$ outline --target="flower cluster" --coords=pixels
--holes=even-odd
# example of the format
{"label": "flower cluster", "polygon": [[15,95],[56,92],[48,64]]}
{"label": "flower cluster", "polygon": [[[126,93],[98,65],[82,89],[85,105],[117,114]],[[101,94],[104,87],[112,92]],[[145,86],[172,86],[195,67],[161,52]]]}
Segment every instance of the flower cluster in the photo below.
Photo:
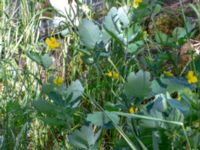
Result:
{"label": "flower cluster", "polygon": [[112,71],[110,71],[104,74],[109,77],[114,79],[119,80],[119,76],[120,78],[119,73]]}

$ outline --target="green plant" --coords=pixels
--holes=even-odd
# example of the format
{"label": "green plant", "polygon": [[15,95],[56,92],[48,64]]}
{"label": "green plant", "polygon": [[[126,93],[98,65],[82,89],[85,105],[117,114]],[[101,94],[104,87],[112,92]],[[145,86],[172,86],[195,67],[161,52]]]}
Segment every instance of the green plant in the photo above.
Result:
{"label": "green plant", "polygon": [[[71,8],[68,3],[58,4],[52,0],[50,5],[45,8],[35,9],[36,0],[28,1],[24,0],[19,1],[20,7],[19,12],[15,10],[11,1],[1,0],[0,5],[0,13],[1,17],[0,28],[0,119],[0,149],[88,149],[92,150],[101,149],[114,149],[118,150],[127,149],[145,149],[199,149],[200,127],[199,77],[200,73],[199,62],[198,42],[194,43],[184,55],[189,58],[187,63],[181,63],[179,53],[185,43],[191,42],[198,30],[197,21],[191,23],[181,4],[181,11],[177,10],[177,15],[183,17],[184,25],[180,25],[178,21],[167,16],[167,19],[175,21],[173,27],[166,25],[161,16],[166,10],[160,1],[138,1],[138,7],[132,5],[134,1],[105,1],[108,11],[101,23],[93,18],[93,12],[85,4],[75,1],[70,1]],[[41,29],[45,22],[51,24],[44,34]],[[161,19],[162,28],[170,28],[167,33],[159,27],[159,19]],[[189,5],[198,14],[197,4]],[[150,24],[154,28],[149,28]]]}

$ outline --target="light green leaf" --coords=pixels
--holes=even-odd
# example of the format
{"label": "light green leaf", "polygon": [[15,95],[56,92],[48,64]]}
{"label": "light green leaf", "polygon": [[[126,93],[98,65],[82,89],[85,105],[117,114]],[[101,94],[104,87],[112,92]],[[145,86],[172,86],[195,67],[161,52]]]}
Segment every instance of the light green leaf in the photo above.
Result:
{"label": "light green leaf", "polygon": [[106,31],[103,27],[101,35],[101,39],[105,45],[106,44],[107,44],[111,37],[110,36]]}
{"label": "light green leaf", "polygon": [[[166,128],[166,123],[164,123],[159,121],[149,120],[144,120],[146,119],[140,121],[140,125],[145,126],[143,127],[154,128]],[[151,110],[149,111],[151,112],[146,112],[148,111],[144,112],[143,116],[144,114],[146,117],[150,117],[157,118],[163,120],[164,120],[163,114],[160,112],[153,109]]]}
{"label": "light green leaf", "polygon": [[107,16],[106,16],[103,24],[105,29],[110,35],[112,37],[113,37],[125,45],[127,44],[127,40],[123,34],[122,31],[122,27],[118,13],[118,11],[116,7],[112,7],[114,8],[111,8]]}
{"label": "light green leaf", "polygon": [[150,73],[142,70],[141,70],[135,74],[134,72],[130,73],[127,79],[127,83],[125,85],[125,92],[128,96],[135,97],[143,98],[149,95],[151,91],[151,84],[150,77]]}
{"label": "light green leaf", "polygon": [[157,32],[156,32],[155,36],[155,40],[160,44],[167,44],[171,42],[171,38],[166,34],[159,31]]}
{"label": "light green leaf", "polygon": [[100,37],[100,31],[98,26],[96,25],[91,21],[87,19],[83,19],[78,28],[79,30],[79,32],[80,38],[83,43],[87,48],[92,49],[94,48],[98,41]]}
{"label": "light green leaf", "polygon": [[152,95],[160,94],[161,93],[165,93],[166,92],[166,88],[160,86],[160,84],[155,80],[153,80],[151,86],[152,91]]}
{"label": "light green leaf", "polygon": [[[84,89],[80,81],[78,80],[74,81],[73,81],[69,87],[67,89],[66,94],[65,92],[66,97],[70,97],[70,101],[68,102],[73,103],[75,104],[80,96],[83,94],[84,90]],[[77,105],[73,105],[74,107]]]}
{"label": "light green leaf", "polygon": [[187,83],[188,82],[184,79],[182,78],[172,77],[170,78],[161,78],[158,80],[154,80],[152,83],[152,94],[156,94],[165,93],[167,92],[172,93],[177,91],[181,91],[185,89],[193,89],[194,87]]}
{"label": "light green leaf", "polygon": [[41,65],[42,64],[41,59],[41,58],[40,54],[36,52],[28,51],[27,54],[28,57],[32,60],[36,62],[37,64]]}
{"label": "light green leaf", "polygon": [[129,53],[133,53],[137,52],[137,50],[145,43],[142,41],[137,41],[128,45],[128,51]]}
{"label": "light green leaf", "polygon": [[153,109],[160,112],[165,112],[166,111],[168,107],[167,106],[167,100],[164,94],[159,94],[161,95],[157,95],[156,98],[155,102],[153,104],[153,108],[151,109]]}
{"label": "light green leaf", "polygon": [[[87,117],[87,121],[88,121],[95,125],[99,126],[103,126],[110,122],[111,120],[106,116],[104,112],[95,112],[91,114],[88,114]],[[112,119],[117,125],[119,122],[119,117],[113,113],[109,112],[106,112],[107,116],[108,114],[111,119],[112,117]]]}
{"label": "light green leaf", "polygon": [[166,90],[167,91],[170,93],[171,93],[182,90],[186,88],[187,88],[185,84],[185,82],[181,82],[181,80],[174,78],[175,79],[165,78],[161,78],[161,82],[166,85],[167,85]]}
{"label": "light green leaf", "polygon": [[[182,111],[178,111],[180,110],[174,108],[173,110],[172,108],[172,110],[167,118],[168,120],[173,121],[180,122],[184,122],[184,115],[180,112]],[[169,127],[173,128],[177,127],[177,126],[170,124],[169,123]]]}
{"label": "light green leaf", "polygon": [[128,27],[129,25],[129,19],[127,15],[128,11],[128,7],[121,7],[119,8],[117,13],[122,24],[124,28]]}
{"label": "light green leaf", "polygon": [[28,53],[27,51],[27,56],[32,60],[36,62],[37,64],[42,66],[47,69],[47,68],[51,66],[53,62],[52,63],[52,58],[47,54],[42,55],[36,52],[29,51]]}
{"label": "light green leaf", "polygon": [[162,9],[162,6],[158,4],[156,4],[154,8],[153,15],[154,16],[158,14],[158,12],[159,14]]}
{"label": "light green leaf", "polygon": [[187,34],[185,29],[180,27],[176,27],[173,32],[172,34],[174,38],[179,39],[184,38],[186,35]]}
{"label": "light green leaf", "polygon": [[100,129],[95,135],[91,126],[87,127],[88,126],[84,126],[79,130],[77,130],[70,135],[69,136],[69,140],[70,144],[71,144],[75,147],[80,149],[89,150],[97,150],[96,143],[98,138],[99,138],[101,131]]}
{"label": "light green leaf", "polygon": [[45,68],[49,68],[53,63],[52,59],[48,54],[44,54],[46,55],[41,56],[41,60],[42,64],[44,67]]}

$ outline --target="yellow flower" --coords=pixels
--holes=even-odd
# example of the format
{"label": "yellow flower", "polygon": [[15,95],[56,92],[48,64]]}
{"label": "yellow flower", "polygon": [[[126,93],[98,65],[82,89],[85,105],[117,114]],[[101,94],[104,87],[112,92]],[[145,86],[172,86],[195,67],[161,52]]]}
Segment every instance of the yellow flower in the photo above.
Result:
{"label": "yellow flower", "polygon": [[134,8],[138,8],[140,4],[141,2],[142,4],[142,0],[133,0],[132,3],[132,7]]}
{"label": "yellow flower", "polygon": [[104,74],[107,75],[105,76],[112,77],[112,72],[110,71]]}
{"label": "yellow flower", "polygon": [[119,73],[112,71],[110,71],[104,74],[109,77],[114,79],[119,80],[119,76],[120,78]]}
{"label": "yellow flower", "polygon": [[119,73],[115,72],[113,72],[113,78],[117,80],[119,79]]}
{"label": "yellow flower", "polygon": [[63,78],[62,77],[58,77],[54,79],[53,82],[55,85],[59,86],[63,84]]}
{"label": "yellow flower", "polygon": [[139,110],[135,107],[130,107],[129,109],[129,113],[134,113],[138,111]]}
{"label": "yellow flower", "polygon": [[171,72],[169,71],[165,71],[163,72],[165,76],[169,77],[173,77],[175,75]]}
{"label": "yellow flower", "polygon": [[53,50],[51,49],[59,48],[60,47],[60,43],[57,41],[55,37],[50,37],[52,38],[47,38],[45,41],[46,45],[47,43],[48,49]]}
{"label": "yellow flower", "polygon": [[187,75],[186,74],[186,78],[189,84],[193,84],[198,82],[197,76],[195,76],[193,71],[189,71]]}

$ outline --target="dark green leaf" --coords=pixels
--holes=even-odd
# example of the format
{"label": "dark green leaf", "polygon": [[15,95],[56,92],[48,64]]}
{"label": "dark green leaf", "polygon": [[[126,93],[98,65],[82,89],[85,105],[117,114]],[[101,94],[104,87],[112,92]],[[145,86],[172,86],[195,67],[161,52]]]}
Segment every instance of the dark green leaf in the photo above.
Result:
{"label": "dark green leaf", "polygon": [[52,104],[51,103],[44,100],[40,100],[42,99],[33,101],[33,106],[40,112],[47,114],[52,115],[56,113],[55,110],[56,110],[56,106]]}

